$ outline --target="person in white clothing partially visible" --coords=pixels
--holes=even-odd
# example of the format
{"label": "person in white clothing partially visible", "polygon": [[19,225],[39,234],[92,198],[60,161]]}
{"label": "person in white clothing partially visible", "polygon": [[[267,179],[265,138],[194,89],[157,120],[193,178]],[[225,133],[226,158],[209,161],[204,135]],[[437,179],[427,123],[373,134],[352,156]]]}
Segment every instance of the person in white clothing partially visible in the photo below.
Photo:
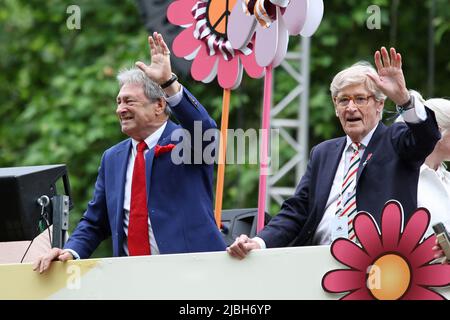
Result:
{"label": "person in white clothing partially visible", "polygon": [[[442,137],[437,143],[432,153],[426,158],[425,163],[421,166],[418,187],[418,207],[425,207],[430,211],[431,217],[430,225],[425,235],[426,237],[432,235],[433,231],[432,226],[439,222],[443,223],[447,230],[450,230],[450,172],[447,171],[447,167],[444,161],[450,161],[450,100],[439,98],[434,98],[423,101],[425,106],[434,111],[439,128]],[[441,258],[445,255],[437,242],[433,249],[435,253],[435,258]],[[447,262],[444,258],[443,263]]]}
{"label": "person in white clothing partially visible", "polygon": [[425,207],[430,211],[431,215],[430,225],[426,233],[427,236],[433,233],[432,226],[441,221],[450,231],[450,174],[444,161],[450,161],[450,101],[445,99],[438,98],[434,98],[423,102],[425,106],[434,111],[436,118],[442,137],[437,143],[432,153],[426,158],[425,163],[421,166],[418,187],[418,207]]}
{"label": "person in white clothing partially visible", "polygon": [[[441,133],[441,138],[437,143],[432,153],[426,159],[420,170],[417,197],[417,203],[418,207],[423,207],[429,210],[431,215],[430,224],[424,236],[427,237],[433,234],[433,230],[432,226],[441,221],[449,231],[450,229],[450,172],[447,171],[447,167],[444,161],[450,161],[450,100],[439,98],[433,98],[425,101],[418,92],[411,90],[411,93],[427,107],[434,111],[439,130]],[[400,115],[395,122],[404,121]]]}

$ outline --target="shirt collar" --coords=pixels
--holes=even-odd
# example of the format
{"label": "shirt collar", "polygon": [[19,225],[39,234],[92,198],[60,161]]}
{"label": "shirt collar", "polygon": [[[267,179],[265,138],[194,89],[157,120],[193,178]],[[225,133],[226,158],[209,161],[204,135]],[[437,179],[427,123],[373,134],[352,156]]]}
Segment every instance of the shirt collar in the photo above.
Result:
{"label": "shirt collar", "polygon": [[[378,123],[360,142],[361,145],[365,148],[367,147],[378,125]],[[350,145],[351,145],[352,141],[348,135],[346,137],[346,145],[344,150],[347,150]]]}
{"label": "shirt collar", "polygon": [[[160,138],[167,124],[167,120],[163,125],[154,132],[144,140],[146,143],[149,149],[153,148],[156,145]],[[132,142],[133,150],[136,150],[137,144],[140,142],[132,138]]]}

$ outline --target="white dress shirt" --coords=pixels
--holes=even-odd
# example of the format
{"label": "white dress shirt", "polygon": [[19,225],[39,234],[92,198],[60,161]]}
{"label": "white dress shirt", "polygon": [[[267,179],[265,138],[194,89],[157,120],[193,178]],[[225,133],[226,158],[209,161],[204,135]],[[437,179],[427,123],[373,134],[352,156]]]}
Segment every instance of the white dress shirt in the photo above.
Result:
{"label": "white dress shirt", "polygon": [[[129,157],[127,169],[125,182],[124,201],[124,219],[123,224],[125,236],[123,242],[123,248],[126,255],[129,255],[127,238],[128,234],[129,216],[130,211],[131,195],[132,178],[134,169],[134,164],[136,156],[137,150],[137,144],[140,142],[132,139],[132,149]],[[144,152],[144,156],[156,145],[162,134],[166,126],[167,122],[165,122],[161,127],[144,140],[148,147]],[[148,219],[149,240],[150,242],[151,254],[159,254],[159,249],[156,242],[152,228],[150,216]]]}
{"label": "white dress shirt", "polygon": [[[335,216],[337,205],[346,168],[348,168],[353,151],[349,147],[351,143],[351,140],[347,135],[346,140],[346,145],[337,169],[326,205],[324,214],[319,224],[313,237],[313,245],[330,245],[332,241],[331,237],[332,231],[331,229],[333,220]],[[426,111],[422,102],[418,99],[414,99],[413,102],[415,107],[406,111],[402,114],[404,121],[411,123],[418,123],[427,119]],[[368,145],[377,126],[376,126],[361,140],[361,154],[364,154],[365,149]],[[252,238],[257,241],[261,248],[265,249],[266,245],[263,239],[258,237]]]}
{"label": "white dress shirt", "polygon": [[[127,240],[129,219],[129,215],[131,195],[131,185],[134,166],[134,162],[136,155],[138,141],[132,139],[132,150],[131,150],[128,162],[124,191],[124,219],[123,223],[125,236],[123,242],[123,248],[127,256],[129,254],[128,249],[128,244]],[[162,134],[166,126],[167,122],[164,123],[164,124],[148,137],[145,140],[148,147],[144,152],[144,157],[150,149],[156,145]],[[183,91],[182,85],[180,85],[180,90],[175,94],[171,96],[164,96],[165,99],[170,106],[175,106],[179,104],[182,99]],[[148,220],[149,230],[149,238],[152,255],[160,253],[155,239],[151,224],[150,216]],[[71,253],[75,259],[80,259],[79,254],[75,251],[71,249],[64,249]]]}

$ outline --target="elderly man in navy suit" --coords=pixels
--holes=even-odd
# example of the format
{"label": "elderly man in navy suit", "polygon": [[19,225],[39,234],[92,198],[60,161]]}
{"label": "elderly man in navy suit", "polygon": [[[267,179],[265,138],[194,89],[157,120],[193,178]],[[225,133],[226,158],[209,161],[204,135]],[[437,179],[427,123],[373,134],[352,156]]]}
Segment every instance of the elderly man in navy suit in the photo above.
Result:
{"label": "elderly man in navy suit", "polygon": [[[309,162],[305,173],[296,189],[295,194],[283,203],[281,210],[255,238],[251,239],[242,234],[227,250],[230,255],[242,259],[253,249],[280,247],[291,245],[329,245],[335,238],[344,237],[357,241],[352,222],[354,217],[358,211],[370,212],[379,224],[384,203],[394,198],[402,204],[406,221],[417,205],[417,188],[420,166],[432,151],[440,136],[434,113],[426,107],[407,90],[402,68],[402,57],[393,47],[389,53],[384,47],[374,55],[377,71],[368,63],[358,63],[342,71],[335,76],[330,87],[336,115],[339,119],[346,136],[326,141],[316,146],[311,150]],[[386,96],[396,104],[406,123],[396,123],[389,127],[380,122]]]}
{"label": "elderly man in navy suit", "polygon": [[[209,129],[215,129],[216,125],[202,105],[177,81],[176,75],[172,73],[170,61],[170,52],[161,35],[154,33],[149,39],[152,61],[150,66],[138,61],[135,68],[120,72],[118,76],[120,90],[117,96],[117,112],[122,131],[130,137],[107,150],[102,157],[93,197],[88,206],[87,210],[63,249],[54,248],[35,262],[34,270],[41,272],[47,270],[53,260],[63,261],[76,258],[88,258],[101,241],[111,236],[114,256],[178,253],[225,250],[226,246],[214,219],[212,204],[213,161],[201,161],[197,163],[174,161],[171,150],[186,139],[171,140],[186,134],[194,135],[194,128],[201,128],[203,132]],[[182,126],[169,120],[169,110],[167,104]],[[186,152],[186,148],[179,148]]]}

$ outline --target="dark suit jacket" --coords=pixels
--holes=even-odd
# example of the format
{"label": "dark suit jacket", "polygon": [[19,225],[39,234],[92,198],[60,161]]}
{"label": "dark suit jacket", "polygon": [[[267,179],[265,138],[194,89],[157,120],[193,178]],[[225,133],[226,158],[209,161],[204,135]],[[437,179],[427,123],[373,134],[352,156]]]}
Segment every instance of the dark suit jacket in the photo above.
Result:
{"label": "dark suit jacket", "polygon": [[[155,238],[161,254],[224,250],[226,246],[215,222],[212,205],[213,199],[212,183],[213,179],[213,164],[173,164],[170,152],[160,154],[156,159],[154,155],[154,147],[146,155],[147,189],[148,208]],[[93,199],[89,202],[87,210],[64,248],[74,249],[83,258],[89,257],[103,239],[112,236],[113,256],[124,255],[123,248],[124,232],[123,228],[124,212],[123,208],[125,179],[129,157],[132,146],[131,139],[127,139],[108,149],[103,155],[95,187]],[[203,131],[216,127],[214,120],[210,118],[206,109],[184,88],[182,101],[170,109],[180,122],[180,126],[169,120],[158,144],[163,145],[181,143],[185,138],[175,141],[171,140],[171,134],[177,129],[186,128],[194,138],[194,121],[201,121]]]}
{"label": "dark suit jacket", "polygon": [[[428,155],[433,151],[436,142],[440,139],[440,135],[433,112],[426,108],[427,114],[427,120],[417,124],[396,123],[389,127],[379,123],[362,157],[357,174],[356,196],[357,210],[370,213],[380,223],[382,209],[387,201],[393,199],[397,200],[402,204],[406,221],[417,207],[417,188],[420,166]],[[283,204],[281,210],[258,235],[266,242],[267,247],[279,247],[291,245],[311,245],[312,238],[324,214],[326,205],[332,185],[346,142],[346,137],[341,137],[320,143],[311,150],[309,162],[305,173],[296,189],[294,196],[286,200]]]}

